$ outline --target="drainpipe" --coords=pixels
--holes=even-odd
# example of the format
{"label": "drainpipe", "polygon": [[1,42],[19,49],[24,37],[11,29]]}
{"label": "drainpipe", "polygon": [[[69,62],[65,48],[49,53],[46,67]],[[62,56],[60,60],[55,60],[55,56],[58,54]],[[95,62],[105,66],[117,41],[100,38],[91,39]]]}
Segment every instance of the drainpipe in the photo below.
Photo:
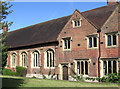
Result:
{"label": "drainpipe", "polygon": [[[101,44],[100,37],[101,29],[97,29],[97,33],[99,34],[99,50],[98,63],[98,76],[100,79],[100,63],[101,51],[101,46],[100,42]],[[100,80],[99,81],[100,83]]]}

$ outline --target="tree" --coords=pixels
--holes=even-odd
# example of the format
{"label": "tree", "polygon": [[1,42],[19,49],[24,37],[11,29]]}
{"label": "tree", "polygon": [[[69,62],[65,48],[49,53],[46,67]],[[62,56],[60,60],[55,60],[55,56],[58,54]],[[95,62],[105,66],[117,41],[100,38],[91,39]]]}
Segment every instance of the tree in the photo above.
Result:
{"label": "tree", "polygon": [[[0,18],[1,24],[0,22],[1,27],[0,25],[2,31],[4,27],[8,27],[7,28],[11,26],[13,22],[10,22],[6,21],[7,16],[14,11],[12,10],[8,10],[13,6],[11,5],[10,4],[8,1],[0,1],[0,16],[1,20]],[[0,46],[1,44],[0,51],[0,63],[2,66],[0,67],[4,68],[6,66],[7,60],[8,46],[6,46],[6,44],[5,40],[7,36],[7,32],[4,33],[0,35],[1,36],[0,39]]]}

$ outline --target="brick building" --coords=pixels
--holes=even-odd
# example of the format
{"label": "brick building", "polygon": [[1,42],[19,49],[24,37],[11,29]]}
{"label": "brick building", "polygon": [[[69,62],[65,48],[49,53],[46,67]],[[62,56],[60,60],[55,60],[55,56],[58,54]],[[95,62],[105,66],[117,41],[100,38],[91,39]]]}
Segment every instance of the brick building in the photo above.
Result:
{"label": "brick building", "polygon": [[[98,77],[98,76],[102,77],[107,75],[111,73],[115,73],[119,71],[120,69],[120,30],[119,28],[120,22],[118,17],[120,16],[119,5],[119,3],[115,0],[114,1],[116,2],[111,2],[111,0],[108,0],[108,2],[107,6],[101,7],[91,10],[83,12],[80,12],[76,9],[72,15],[52,20],[34,25],[13,31],[9,32],[6,41],[9,46],[8,57],[7,68],[14,70],[16,66],[22,66],[27,68],[27,77],[31,77],[34,76],[38,77],[42,77],[42,73],[44,73],[47,77],[49,70],[51,70],[53,74],[55,72],[56,77],[61,80],[66,80],[71,79],[72,70],[73,70],[79,75],[83,74],[83,76]],[[99,63],[98,65],[98,61],[99,59]]]}

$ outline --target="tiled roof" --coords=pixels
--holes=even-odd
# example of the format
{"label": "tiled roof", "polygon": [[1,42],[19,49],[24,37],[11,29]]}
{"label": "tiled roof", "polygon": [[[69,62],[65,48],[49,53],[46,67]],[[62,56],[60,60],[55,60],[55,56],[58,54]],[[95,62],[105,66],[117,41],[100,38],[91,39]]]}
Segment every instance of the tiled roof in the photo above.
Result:
{"label": "tiled roof", "polygon": [[53,42],[57,41],[57,38],[62,29],[68,21],[70,19],[71,15],[70,16],[64,17],[57,19],[49,21],[34,25],[24,28],[20,29],[15,31],[9,32],[6,40],[7,45],[11,46],[9,47],[12,48],[23,46],[26,46],[38,44],[44,43]]}
{"label": "tiled roof", "polygon": [[[6,40],[7,45],[11,46],[9,47],[12,48],[24,46],[27,46],[32,45],[46,43],[53,42],[57,41],[57,38],[59,34],[62,30],[63,28],[66,24],[72,15],[71,15],[69,16],[68,16],[52,20],[38,24],[34,25],[24,28],[20,29],[15,31],[9,32]],[[106,6],[98,8],[84,12],[81,13],[88,21],[98,29],[101,28],[106,21],[112,13],[116,7],[118,5],[109,5],[111,6]]]}
{"label": "tiled roof", "polygon": [[89,19],[87,20],[91,22],[90,23],[94,25],[97,29],[100,29],[104,24],[112,13],[115,9],[117,6],[118,5],[109,5],[111,6],[106,6],[98,8],[84,12],[82,12],[82,15],[87,19]]}

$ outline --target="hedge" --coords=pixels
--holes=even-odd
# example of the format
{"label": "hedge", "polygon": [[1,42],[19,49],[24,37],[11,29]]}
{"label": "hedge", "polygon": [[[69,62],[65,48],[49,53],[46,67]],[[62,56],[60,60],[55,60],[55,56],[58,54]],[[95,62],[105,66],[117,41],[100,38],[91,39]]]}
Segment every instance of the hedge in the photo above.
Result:
{"label": "hedge", "polygon": [[23,67],[19,67],[17,66],[16,68],[17,76],[26,77],[27,72],[27,68]]}
{"label": "hedge", "polygon": [[6,68],[2,70],[3,75],[7,75],[16,76],[18,74],[10,69],[6,69]]}

